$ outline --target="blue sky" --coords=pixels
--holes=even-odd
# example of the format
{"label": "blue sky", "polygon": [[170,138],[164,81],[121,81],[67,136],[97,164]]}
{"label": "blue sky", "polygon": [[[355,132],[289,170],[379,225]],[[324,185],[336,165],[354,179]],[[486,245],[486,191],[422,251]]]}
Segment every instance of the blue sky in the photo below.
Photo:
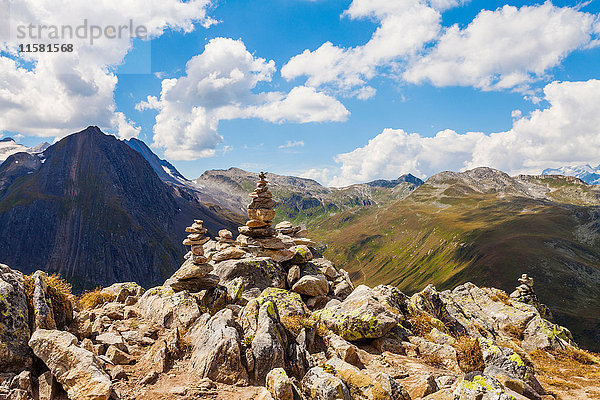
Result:
{"label": "blue sky", "polygon": [[[390,10],[390,2],[362,0],[346,1],[267,0],[263,1],[223,0],[202,5],[202,16],[174,15],[169,28],[162,26],[151,41],[135,39],[131,45],[123,45],[122,57],[107,55],[110,61],[93,61],[113,72],[117,82],[106,84],[105,102],[112,116],[98,111],[105,103],[99,102],[86,120],[86,102],[77,103],[80,111],[70,124],[40,116],[37,126],[47,123],[49,129],[36,136],[35,126],[20,131],[18,123],[0,120],[5,135],[17,134],[23,144],[31,145],[69,133],[71,127],[95,124],[124,137],[138,136],[190,178],[195,178],[207,169],[237,167],[313,177],[326,184],[339,185],[379,178],[393,178],[409,171],[423,178],[444,169],[458,170],[485,164],[513,173],[530,172],[571,163],[600,163],[600,143],[589,139],[599,136],[594,107],[581,115],[565,117],[565,113],[577,114],[582,107],[570,101],[574,96],[587,104],[597,102],[600,53],[598,45],[600,2],[578,3],[560,0],[551,3],[480,1],[476,2],[401,0],[403,6]],[[195,62],[203,75],[193,76],[186,68],[187,62],[202,54],[212,39],[213,54],[230,45],[242,61],[247,51],[255,60],[264,59],[259,71],[246,71],[243,80],[262,72],[270,77],[248,84],[249,92],[233,88],[225,105],[238,107],[232,112],[212,105],[212,100],[186,92],[197,81],[211,79],[223,69],[239,67],[216,61],[209,72],[201,70],[211,57],[201,57]],[[423,13],[434,12],[442,16],[436,23],[409,19],[401,36],[384,37],[370,54],[366,49],[353,58],[341,51],[364,46],[384,24],[392,28],[409,6]],[[360,72],[346,74],[345,67],[325,83],[310,82],[321,79],[321,72],[310,68],[325,58],[314,52],[327,42],[332,42],[338,63]],[[278,92],[278,107],[296,87],[310,88],[301,104],[307,107],[304,116],[293,115],[294,110],[275,108],[261,95]],[[428,22],[434,35],[412,44],[416,50],[384,55],[386,51]],[[511,49],[547,34],[548,25],[555,26],[557,37],[573,37],[563,42],[532,44],[531,49],[509,54]],[[219,115],[216,127],[194,118],[182,122],[195,108]],[[576,140],[590,145],[585,154],[566,148],[542,152],[538,149],[558,149],[573,135],[583,135]],[[161,98],[161,86],[166,79],[178,80],[180,88]],[[308,48],[307,63],[295,63],[282,75],[282,68]],[[514,27],[505,29],[501,18],[511,12],[505,5],[514,6]],[[495,40],[509,42],[506,59],[502,49],[494,52]],[[178,131],[185,128],[195,144],[187,146]],[[361,100],[356,92],[365,87],[374,93]],[[35,63],[21,59],[21,67],[36,71]],[[453,37],[446,33],[454,24],[461,35]],[[556,60],[541,61],[554,50],[559,55]],[[482,21],[477,31],[468,32],[477,19]],[[215,38],[229,38],[237,42],[215,42]],[[213,84],[210,97],[221,96]],[[522,38],[511,33],[521,29],[526,33]],[[159,124],[154,120],[160,113],[166,122]],[[374,54],[375,62],[359,65]],[[206,28],[208,18],[219,21]],[[521,73],[514,84],[511,73]],[[480,18],[489,9],[489,21]],[[499,83],[505,76],[511,79],[508,84]],[[491,55],[489,63],[484,62],[488,49]],[[470,71],[481,72],[475,79]],[[439,131],[451,130],[436,138]],[[6,49],[2,57],[12,57]],[[155,103],[146,99],[154,95]]]}

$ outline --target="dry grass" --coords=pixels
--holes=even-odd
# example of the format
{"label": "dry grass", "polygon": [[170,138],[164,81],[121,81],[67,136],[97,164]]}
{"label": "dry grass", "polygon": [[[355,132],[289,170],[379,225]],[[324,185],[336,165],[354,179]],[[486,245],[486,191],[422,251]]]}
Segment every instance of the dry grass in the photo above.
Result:
{"label": "dry grass", "polygon": [[511,305],[510,301],[510,297],[504,292],[500,290],[493,290],[493,293],[490,294],[490,298],[491,300],[504,303],[506,305]]}
{"label": "dry grass", "polygon": [[424,363],[432,366],[439,367],[443,367],[444,365],[443,361],[445,361],[436,353],[421,353],[420,356]]}
{"label": "dry grass", "polygon": [[91,309],[112,301],[115,299],[115,295],[106,293],[102,293],[100,288],[95,289],[95,290],[84,293],[79,300],[81,306],[85,309]]}
{"label": "dry grass", "polygon": [[556,395],[558,399],[567,399],[582,398],[583,393],[588,396],[593,392],[600,392],[600,362],[597,354],[591,353],[584,350],[569,348],[570,349],[554,350],[549,351],[537,350],[529,354],[534,363],[537,373],[537,378],[548,391]]}
{"label": "dry grass", "polygon": [[505,326],[504,325],[503,331],[509,336],[519,340],[523,340],[524,334],[524,328],[513,324],[509,324]]}
{"label": "dry grass", "polygon": [[[44,274],[43,279],[47,288],[47,292],[51,305],[52,311],[55,316],[63,316],[67,317],[66,323],[70,323],[69,318],[72,318],[73,303],[76,299],[72,292],[72,286],[58,274]],[[35,283],[33,275],[25,275],[23,283],[29,307],[30,315],[33,315],[33,298],[35,287]]]}
{"label": "dry grass", "polygon": [[485,368],[485,364],[481,348],[478,340],[467,336],[464,336],[457,338],[456,343],[454,346],[457,352],[458,363],[462,371],[466,373],[477,371],[483,371]]}
{"label": "dry grass", "polygon": [[426,314],[418,314],[411,316],[408,320],[410,329],[414,334],[422,337],[430,333],[434,326],[430,316]]}

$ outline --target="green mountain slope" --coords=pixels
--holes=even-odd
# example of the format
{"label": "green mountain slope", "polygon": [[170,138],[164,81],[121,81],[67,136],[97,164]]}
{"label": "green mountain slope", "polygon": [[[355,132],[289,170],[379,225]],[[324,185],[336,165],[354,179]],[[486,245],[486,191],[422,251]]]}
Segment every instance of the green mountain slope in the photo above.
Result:
{"label": "green mountain slope", "polygon": [[461,174],[445,173],[434,176],[406,198],[384,207],[368,207],[346,211],[313,226],[314,234],[329,245],[327,255],[350,272],[356,283],[393,284],[406,292],[418,291],[431,282],[442,290],[467,281],[480,285],[496,286],[508,291],[514,289],[518,277],[524,272],[535,278],[537,291],[542,301],[548,304],[558,321],[567,325],[584,345],[597,351],[600,347],[600,227],[599,190],[580,181],[561,177],[538,177],[522,176],[514,178],[492,169],[478,169]]}

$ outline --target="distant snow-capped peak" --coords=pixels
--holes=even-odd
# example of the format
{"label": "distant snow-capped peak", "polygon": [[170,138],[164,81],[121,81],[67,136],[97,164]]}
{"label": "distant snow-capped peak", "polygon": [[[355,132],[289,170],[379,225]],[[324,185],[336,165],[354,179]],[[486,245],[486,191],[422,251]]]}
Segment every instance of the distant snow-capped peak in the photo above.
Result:
{"label": "distant snow-capped peak", "polygon": [[600,184],[600,166],[596,167],[593,167],[588,164],[582,165],[566,166],[558,168],[553,168],[545,169],[542,173],[542,175],[558,175],[571,176],[576,177],[589,184]]}
{"label": "distant snow-capped peak", "polygon": [[0,138],[0,164],[13,154],[21,152],[26,152],[31,154],[35,154],[44,152],[51,144],[45,142],[38,145],[32,148],[16,143],[13,138],[8,137],[6,138]]}

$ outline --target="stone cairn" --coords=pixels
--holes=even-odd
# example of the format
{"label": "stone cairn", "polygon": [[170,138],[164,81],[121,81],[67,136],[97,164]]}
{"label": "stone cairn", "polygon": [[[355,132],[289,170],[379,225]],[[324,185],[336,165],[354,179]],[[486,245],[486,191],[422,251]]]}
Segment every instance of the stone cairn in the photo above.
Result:
{"label": "stone cairn", "polygon": [[218,251],[222,251],[229,248],[233,247],[235,245],[235,241],[233,240],[233,236],[231,231],[224,229],[223,229],[218,232],[219,237],[215,238],[218,243],[217,242],[216,249]]}
{"label": "stone cairn", "polygon": [[513,293],[511,293],[510,297],[515,300],[532,305],[539,311],[543,318],[551,320],[552,316],[550,311],[548,307],[540,302],[533,288],[534,280],[526,274],[522,274],[522,276],[517,280],[520,284]]}
{"label": "stone cairn", "polygon": [[274,208],[277,203],[272,198],[273,196],[268,187],[265,172],[260,172],[259,179],[255,190],[249,196],[253,199],[248,207],[248,215],[249,219],[244,226],[237,228],[240,234],[237,239],[236,243],[242,247],[256,247],[274,250],[284,249],[285,245],[276,237],[277,232],[272,226],[272,221],[275,216]]}
{"label": "stone cairn", "polygon": [[199,265],[206,263],[208,260],[204,255],[204,250],[203,245],[211,239],[204,236],[207,232],[207,229],[203,227],[203,220],[194,220],[194,223],[190,226],[186,228],[186,232],[190,234],[184,239],[183,244],[187,246],[191,246],[190,252],[186,253],[185,259],[191,259],[194,264]]}

